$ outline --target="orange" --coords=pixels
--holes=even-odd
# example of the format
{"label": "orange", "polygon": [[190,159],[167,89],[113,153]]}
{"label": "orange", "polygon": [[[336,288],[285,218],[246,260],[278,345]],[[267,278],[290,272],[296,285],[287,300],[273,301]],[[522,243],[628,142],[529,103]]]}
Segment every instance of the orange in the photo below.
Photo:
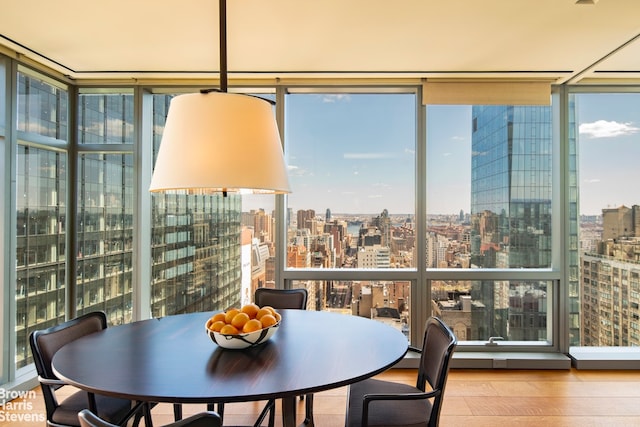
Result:
{"label": "orange", "polygon": [[263,328],[267,328],[268,327],[276,324],[277,322],[276,317],[271,314],[266,314],[260,318],[260,322],[262,323]]}
{"label": "orange", "polygon": [[220,332],[221,330],[226,324],[224,321],[219,321],[221,320],[217,321],[216,321],[209,325],[208,326],[209,329],[213,331]]}
{"label": "orange", "polygon": [[239,312],[239,313],[235,315],[231,321],[231,324],[239,330],[243,330],[242,329],[246,323],[250,320],[249,315],[243,312]]}
{"label": "orange", "polygon": [[227,324],[231,324],[231,322],[234,316],[240,312],[240,310],[236,308],[232,308],[228,310],[227,309],[225,316],[225,321]]}
{"label": "orange", "polygon": [[269,310],[273,316],[276,312],[276,311],[273,307],[269,306],[264,306],[261,308]]}
{"label": "orange", "polygon": [[252,304],[247,304],[245,305],[241,308],[241,312],[248,314],[251,319],[257,318],[256,317],[256,316],[259,310],[259,308],[256,304],[250,303]]}
{"label": "orange", "polygon": [[220,321],[225,321],[225,313],[223,312],[219,312],[212,316],[211,319],[213,322]]}
{"label": "orange", "polygon": [[206,327],[207,329],[211,329],[211,325],[212,326],[214,322],[213,319],[209,319],[206,323]]}
{"label": "orange", "polygon": [[259,330],[262,329],[262,324],[260,320],[256,319],[250,319],[250,320],[246,322],[243,328],[243,332],[246,333],[254,332]]}
{"label": "orange", "polygon": [[274,315],[275,319],[276,317],[277,322],[280,322],[281,320],[281,315],[279,313],[275,312]]}
{"label": "orange", "polygon": [[259,309],[256,315],[256,319],[260,319],[265,315],[270,315],[273,313],[267,308],[264,307]]}
{"label": "orange", "polygon": [[222,334],[227,335],[237,335],[239,332],[237,328],[230,324],[225,324],[221,329],[219,332]]}

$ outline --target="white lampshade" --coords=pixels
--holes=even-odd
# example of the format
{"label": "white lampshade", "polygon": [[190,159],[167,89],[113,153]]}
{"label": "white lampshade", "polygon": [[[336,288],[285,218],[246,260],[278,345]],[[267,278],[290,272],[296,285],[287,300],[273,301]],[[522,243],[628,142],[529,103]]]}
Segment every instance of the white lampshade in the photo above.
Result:
{"label": "white lampshade", "polygon": [[290,189],[279,132],[271,106],[267,101],[252,96],[222,92],[211,92],[180,95],[172,99],[149,191],[185,194],[210,194],[218,192],[231,192],[273,194],[289,193]]}

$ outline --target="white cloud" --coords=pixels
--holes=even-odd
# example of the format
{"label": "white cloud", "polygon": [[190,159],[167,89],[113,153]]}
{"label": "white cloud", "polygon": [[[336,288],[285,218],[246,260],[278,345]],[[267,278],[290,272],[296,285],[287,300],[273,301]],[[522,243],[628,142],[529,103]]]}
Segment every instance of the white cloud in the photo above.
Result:
{"label": "white cloud", "polygon": [[384,190],[388,190],[392,189],[392,186],[390,184],[384,183],[375,183],[371,185],[375,188],[376,188]]}
{"label": "white cloud", "polygon": [[597,178],[594,178],[590,179],[586,179],[582,182],[587,183],[597,183],[601,181],[601,180]]}
{"label": "white cloud", "polygon": [[448,157],[452,155],[452,153],[448,152],[447,152],[443,153],[444,158],[445,157]]}
{"label": "white cloud", "polygon": [[603,138],[634,134],[640,131],[640,128],[633,126],[631,122],[625,123],[616,122],[614,121],[599,120],[591,123],[582,123],[579,127],[579,133],[585,135],[590,138]]}
{"label": "white cloud", "polygon": [[333,95],[323,95],[322,100],[323,103],[334,103],[342,100],[349,101],[351,97],[347,94],[335,94]]}
{"label": "white cloud", "polygon": [[386,159],[396,157],[393,153],[375,153],[372,152],[368,153],[344,153],[343,158],[348,159],[367,160],[382,159]]}
{"label": "white cloud", "polygon": [[291,176],[313,176],[313,173],[312,173],[305,169],[294,165],[288,165],[287,167],[288,171]]}

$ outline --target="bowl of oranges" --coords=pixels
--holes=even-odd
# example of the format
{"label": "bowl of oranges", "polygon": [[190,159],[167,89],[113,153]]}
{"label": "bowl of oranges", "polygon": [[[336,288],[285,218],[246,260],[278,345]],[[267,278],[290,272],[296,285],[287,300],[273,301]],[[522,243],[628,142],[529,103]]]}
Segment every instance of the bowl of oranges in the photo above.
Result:
{"label": "bowl of oranges", "polygon": [[239,308],[230,308],[224,312],[216,313],[206,321],[206,331],[211,340],[219,346],[228,349],[242,349],[257,346],[267,341],[275,334],[280,324],[281,316],[276,310],[269,306],[260,307],[255,304],[247,304]]}

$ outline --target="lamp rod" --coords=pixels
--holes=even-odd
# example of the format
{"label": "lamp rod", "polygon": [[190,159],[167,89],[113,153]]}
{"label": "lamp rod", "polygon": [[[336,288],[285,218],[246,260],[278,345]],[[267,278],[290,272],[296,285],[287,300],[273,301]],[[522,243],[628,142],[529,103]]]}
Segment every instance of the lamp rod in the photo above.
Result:
{"label": "lamp rod", "polygon": [[228,85],[227,68],[227,48],[226,25],[226,0],[219,0],[219,30],[220,34],[219,38],[220,46],[220,92],[227,92]]}
{"label": "lamp rod", "polygon": [[206,94],[213,92],[228,92],[228,78],[227,55],[226,19],[226,0],[219,0],[219,49],[220,57],[219,61],[220,73],[220,88],[213,88],[201,89],[199,93]]}

